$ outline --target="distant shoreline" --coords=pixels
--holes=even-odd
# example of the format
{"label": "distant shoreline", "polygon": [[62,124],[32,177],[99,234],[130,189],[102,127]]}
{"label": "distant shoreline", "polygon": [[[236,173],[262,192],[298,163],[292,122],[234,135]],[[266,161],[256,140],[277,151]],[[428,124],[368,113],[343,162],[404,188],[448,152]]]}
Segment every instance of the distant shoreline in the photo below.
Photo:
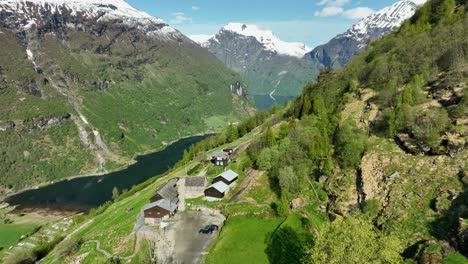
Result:
{"label": "distant shoreline", "polygon": [[49,186],[55,184],[62,182],[81,178],[96,177],[102,176],[127,169],[138,162],[137,158],[163,151],[169,146],[179,141],[190,138],[194,137],[205,136],[209,137],[217,134],[212,131],[207,131],[200,133],[196,134],[179,138],[168,143],[159,148],[154,150],[150,150],[139,154],[135,154],[132,158],[128,164],[124,165],[113,170],[108,171],[99,173],[94,173],[70,176],[55,180],[38,184],[32,187],[28,187],[20,190],[16,192],[5,195],[0,197],[0,203],[7,203],[4,201],[9,198],[20,194],[28,191],[35,190]]}

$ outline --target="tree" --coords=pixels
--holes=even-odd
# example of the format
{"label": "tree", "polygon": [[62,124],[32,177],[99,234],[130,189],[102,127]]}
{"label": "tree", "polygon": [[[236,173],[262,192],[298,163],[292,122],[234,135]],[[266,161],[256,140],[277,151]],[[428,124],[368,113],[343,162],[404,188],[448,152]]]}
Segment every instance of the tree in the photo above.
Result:
{"label": "tree", "polygon": [[365,150],[366,146],[366,138],[362,131],[356,127],[352,120],[348,119],[341,124],[338,130],[336,138],[337,152],[340,163],[343,167],[348,168],[356,168],[359,166],[362,154]]}
{"label": "tree", "polygon": [[294,194],[298,193],[300,190],[300,182],[298,177],[295,173],[292,167],[288,166],[289,167],[281,168],[279,169],[279,173],[278,178],[282,193],[287,194],[289,193]]}
{"label": "tree", "polygon": [[238,133],[239,137],[243,137],[244,135],[248,133],[245,124],[240,124],[242,125],[239,125],[238,129]]}
{"label": "tree", "polygon": [[271,169],[272,165],[272,158],[271,149],[267,148],[265,149],[263,149],[258,156],[257,160],[257,164],[260,170],[267,170]]}
{"label": "tree", "polygon": [[261,146],[264,148],[266,148],[274,146],[276,141],[275,137],[271,128],[272,127],[268,127],[265,132],[262,136],[260,140]]}
{"label": "tree", "polygon": [[226,134],[226,138],[227,142],[232,142],[239,138],[238,128],[231,124],[228,128]]}
{"label": "tree", "polygon": [[432,147],[437,146],[440,142],[440,135],[449,127],[450,123],[446,109],[433,109],[420,113],[416,118],[413,126],[412,131],[417,139]]}
{"label": "tree", "polygon": [[120,196],[120,192],[118,188],[114,186],[113,190],[112,191],[112,198],[114,201]]}
{"label": "tree", "polygon": [[399,255],[403,248],[396,237],[385,235],[364,219],[363,215],[355,214],[344,218],[340,218],[328,225],[317,238],[314,245],[309,252],[305,260],[306,263],[324,263],[335,264],[358,263],[401,263],[403,258]]}

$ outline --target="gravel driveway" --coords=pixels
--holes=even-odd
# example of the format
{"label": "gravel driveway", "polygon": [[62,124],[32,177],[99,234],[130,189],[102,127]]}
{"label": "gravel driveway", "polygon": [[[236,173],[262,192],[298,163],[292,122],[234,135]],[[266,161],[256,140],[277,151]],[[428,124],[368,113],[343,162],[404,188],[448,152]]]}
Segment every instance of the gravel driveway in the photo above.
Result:
{"label": "gravel driveway", "polygon": [[[212,234],[199,234],[198,231],[207,225],[211,224],[215,224],[221,227],[225,219],[224,215],[218,214],[213,214],[213,212],[209,210],[203,210],[201,211],[193,211],[179,212],[169,224],[161,230],[160,234],[164,238],[160,240],[165,242],[166,247],[162,245],[161,250],[158,254],[159,263],[168,263],[185,264],[200,263],[202,257],[210,244],[217,235],[219,231],[217,231]],[[171,249],[166,248],[169,240],[170,241]],[[170,254],[167,250],[172,251]]]}

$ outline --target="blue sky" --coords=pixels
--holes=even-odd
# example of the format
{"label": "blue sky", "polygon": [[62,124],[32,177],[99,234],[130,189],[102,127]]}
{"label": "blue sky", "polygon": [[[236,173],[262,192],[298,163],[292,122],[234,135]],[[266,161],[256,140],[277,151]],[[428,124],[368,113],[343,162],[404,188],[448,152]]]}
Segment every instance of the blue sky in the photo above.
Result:
{"label": "blue sky", "polygon": [[237,22],[255,24],[265,29],[270,29],[280,38],[286,41],[303,42],[312,47],[326,42],[337,34],[343,32],[363,16],[396,2],[398,0],[238,0],[234,1],[226,0],[126,0],[133,6],[152,15],[163,19],[186,35],[213,35],[224,25],[230,22]]}

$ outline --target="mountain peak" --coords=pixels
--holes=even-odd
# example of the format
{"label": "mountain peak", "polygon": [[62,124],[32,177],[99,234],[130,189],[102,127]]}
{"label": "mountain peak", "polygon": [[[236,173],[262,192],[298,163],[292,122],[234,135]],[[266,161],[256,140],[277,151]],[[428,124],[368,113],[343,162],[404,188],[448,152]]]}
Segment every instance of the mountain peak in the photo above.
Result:
{"label": "mountain peak", "polygon": [[343,36],[358,35],[370,35],[371,38],[378,38],[384,35],[388,31],[390,31],[400,26],[404,21],[413,16],[416,10],[420,5],[424,4],[428,0],[405,0],[394,3],[390,6],[384,8],[364,18],[357,23],[352,26]]}
{"label": "mountain peak", "polygon": [[220,30],[215,36],[211,38],[205,43],[202,45],[207,46],[210,41],[216,41],[217,36],[221,34],[225,34],[227,32],[233,33],[245,37],[253,37],[264,46],[266,50],[277,53],[281,55],[284,55],[302,58],[305,54],[312,50],[303,43],[289,42],[284,42],[274,35],[272,31],[259,28],[257,25],[240,23],[229,23]]}
{"label": "mountain peak", "polygon": [[84,18],[88,18],[97,19],[97,21],[110,20],[118,19],[127,24],[134,25],[141,25],[145,26],[157,24],[162,26],[160,32],[167,33],[175,33],[176,31],[168,26],[162,19],[155,18],[148,14],[133,7],[123,0],[2,0],[0,3],[0,12],[5,12],[12,14],[10,18],[16,19],[21,25],[23,29],[28,29],[34,25],[39,24],[41,19],[50,14],[58,14],[76,16]]}
{"label": "mountain peak", "polygon": [[376,40],[393,31],[404,23],[404,21],[413,16],[417,9],[428,0],[402,0],[380,10],[364,18],[350,28],[345,32],[338,35],[325,44],[317,47],[307,55],[320,67],[325,67],[342,68],[355,56],[365,49],[368,45],[370,40]]}

